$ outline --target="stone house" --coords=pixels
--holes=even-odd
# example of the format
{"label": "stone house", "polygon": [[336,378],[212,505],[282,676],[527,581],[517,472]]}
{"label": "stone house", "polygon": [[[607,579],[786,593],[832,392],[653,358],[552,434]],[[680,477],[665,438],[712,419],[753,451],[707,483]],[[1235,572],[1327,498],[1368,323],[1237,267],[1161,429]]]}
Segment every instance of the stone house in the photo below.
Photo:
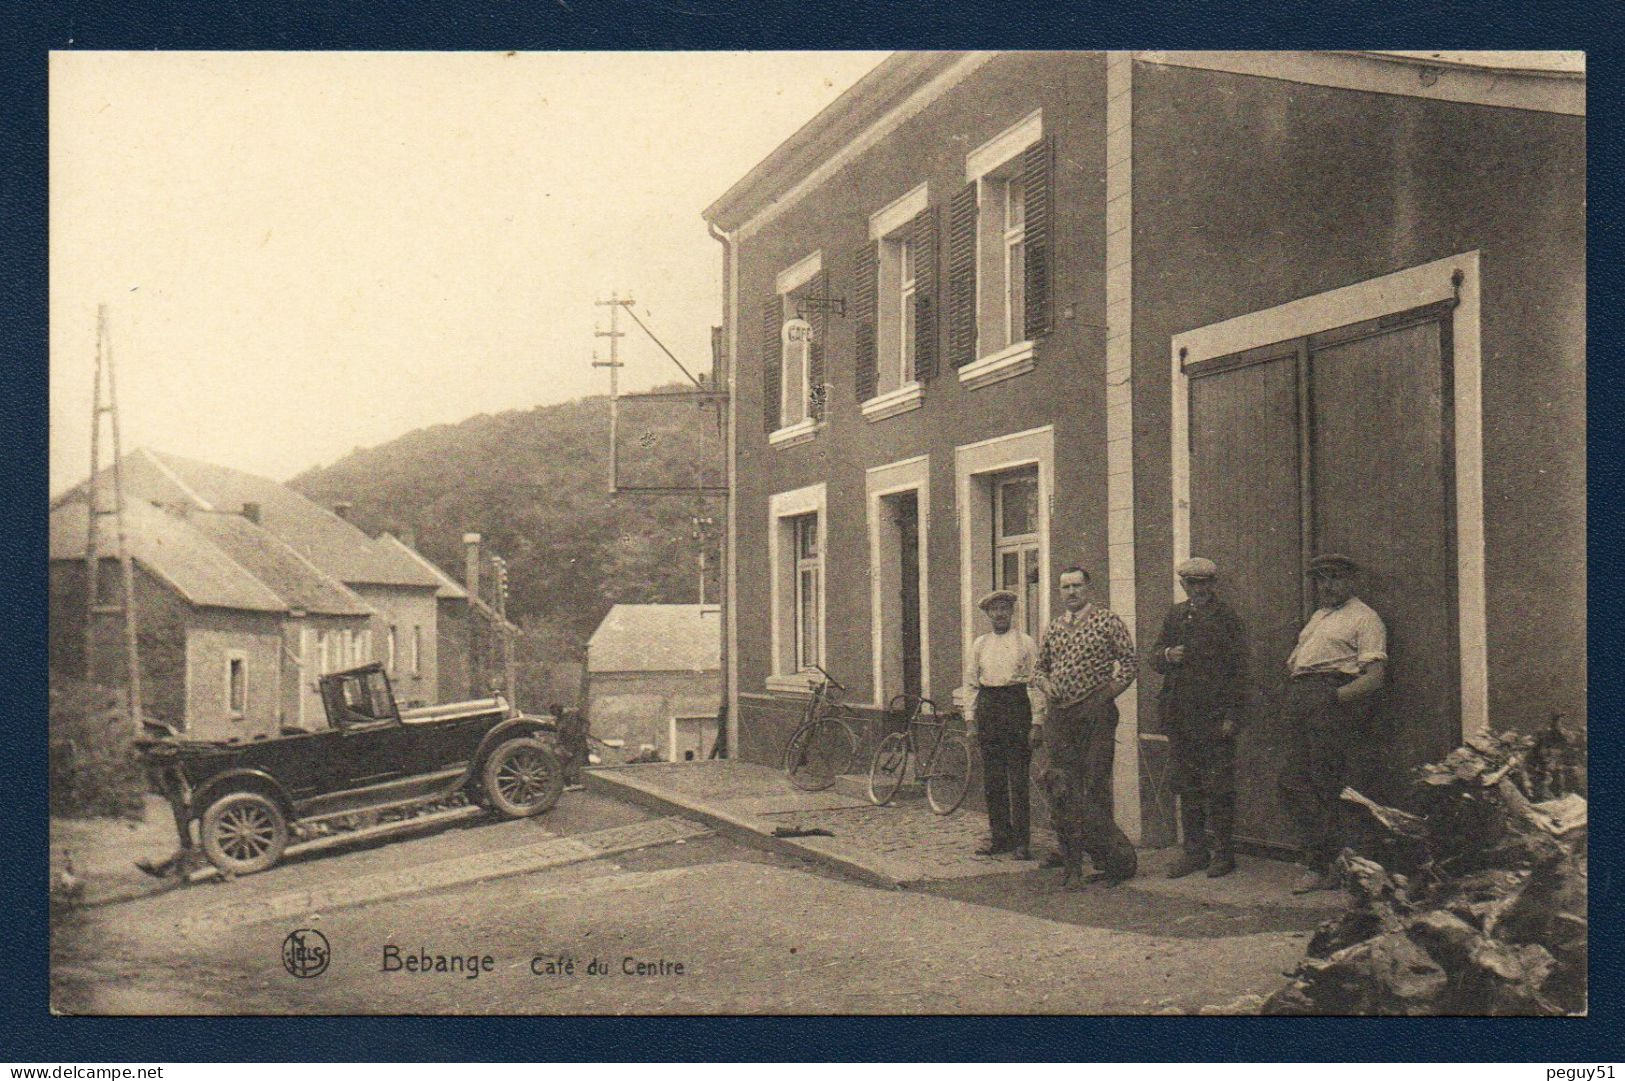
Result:
{"label": "stone house", "polygon": [[666,761],[705,760],[716,742],[718,709],[721,701],[721,620],[718,606],[691,604],[615,604],[590,638],[587,650],[587,708],[593,734],[600,739],[622,739],[629,756],[648,746]]}

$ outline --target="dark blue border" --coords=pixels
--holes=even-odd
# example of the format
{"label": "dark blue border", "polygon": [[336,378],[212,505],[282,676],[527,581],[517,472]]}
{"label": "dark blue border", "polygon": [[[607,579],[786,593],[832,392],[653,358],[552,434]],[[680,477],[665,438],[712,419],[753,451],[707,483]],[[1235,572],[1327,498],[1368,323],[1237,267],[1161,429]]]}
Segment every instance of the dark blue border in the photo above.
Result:
{"label": "dark blue border", "polygon": [[[1577,3],[1540,9],[1518,0],[1434,4],[1350,2],[1184,5],[1135,4],[1046,6],[1025,2],[900,5],[887,3],[536,0],[529,4],[444,0],[438,3],[135,4],[102,1],[8,9],[0,84],[0,151],[6,158],[0,197],[0,262],[8,288],[0,318],[5,363],[0,412],[0,493],[13,513],[0,532],[0,611],[7,613],[9,670],[0,703],[10,754],[0,755],[7,852],[0,866],[0,986],[0,1057],[16,1061],[622,1060],[991,1060],[1608,1061],[1620,1031],[1619,910],[1613,844],[1594,843],[1592,1015],[1583,1020],[875,1018],[607,1019],[80,1019],[48,1016],[45,801],[45,569],[47,374],[46,66],[48,49],[644,49],[1201,47],[1206,48],[1586,48],[1589,52],[1591,170],[1591,340],[1601,345],[1590,380],[1591,595],[1604,615],[1619,610],[1621,591],[1611,556],[1619,542],[1621,517],[1610,490],[1624,463],[1618,421],[1622,377],[1610,349],[1620,338],[1620,92],[1617,6]],[[1592,629],[1591,713],[1594,836],[1604,843],[1618,835],[1619,734],[1606,707],[1619,699],[1616,624],[1604,617]]]}

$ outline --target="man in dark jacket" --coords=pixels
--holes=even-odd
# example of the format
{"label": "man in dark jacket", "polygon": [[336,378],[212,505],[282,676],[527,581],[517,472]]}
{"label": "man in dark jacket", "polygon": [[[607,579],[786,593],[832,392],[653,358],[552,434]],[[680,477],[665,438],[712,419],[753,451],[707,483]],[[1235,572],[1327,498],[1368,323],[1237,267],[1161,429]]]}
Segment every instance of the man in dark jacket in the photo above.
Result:
{"label": "man in dark jacket", "polygon": [[1243,623],[1215,591],[1219,571],[1211,560],[1198,557],[1183,562],[1176,570],[1188,599],[1171,607],[1149,659],[1153,668],[1164,676],[1158,698],[1159,716],[1170,745],[1173,789],[1179,797],[1184,853],[1166,872],[1169,878],[1179,878],[1205,868],[1209,877],[1222,877],[1235,869],[1232,840],[1235,798],[1234,739],[1248,700],[1248,650]]}

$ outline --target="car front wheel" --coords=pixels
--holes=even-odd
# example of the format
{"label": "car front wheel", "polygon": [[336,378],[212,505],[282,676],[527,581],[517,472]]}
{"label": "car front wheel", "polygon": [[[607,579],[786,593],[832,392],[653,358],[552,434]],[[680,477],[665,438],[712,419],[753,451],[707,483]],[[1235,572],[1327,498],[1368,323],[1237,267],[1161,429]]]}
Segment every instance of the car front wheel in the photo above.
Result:
{"label": "car front wheel", "polygon": [[222,797],[209,806],[202,819],[201,838],[205,854],[212,864],[223,872],[240,875],[251,874],[268,869],[280,859],[289,839],[287,820],[280,807],[271,799],[254,792],[236,792]]}
{"label": "car front wheel", "polygon": [[533,738],[521,737],[506,740],[491,753],[484,766],[482,777],[486,799],[499,813],[510,818],[526,817],[546,811],[556,803],[564,789],[563,769],[559,759],[545,743]]}

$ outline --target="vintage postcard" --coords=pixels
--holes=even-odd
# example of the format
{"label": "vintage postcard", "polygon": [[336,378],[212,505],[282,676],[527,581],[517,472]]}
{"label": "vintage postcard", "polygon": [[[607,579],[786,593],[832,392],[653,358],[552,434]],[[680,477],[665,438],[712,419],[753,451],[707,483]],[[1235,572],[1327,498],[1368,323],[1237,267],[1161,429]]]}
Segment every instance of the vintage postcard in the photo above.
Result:
{"label": "vintage postcard", "polygon": [[1579,52],[1353,51],[484,53],[56,52],[50,56],[50,1007],[61,1015],[541,1014],[1578,1015],[1587,1012],[1586,61]]}

